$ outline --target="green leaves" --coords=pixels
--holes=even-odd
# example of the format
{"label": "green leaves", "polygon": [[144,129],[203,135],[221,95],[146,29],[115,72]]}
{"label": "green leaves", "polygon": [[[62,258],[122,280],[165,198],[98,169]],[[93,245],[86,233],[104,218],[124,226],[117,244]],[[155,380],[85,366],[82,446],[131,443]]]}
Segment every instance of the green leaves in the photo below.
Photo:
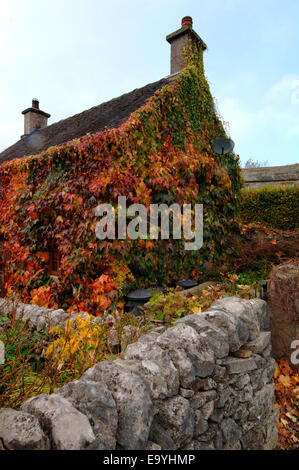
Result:
{"label": "green leaves", "polygon": [[[23,300],[31,301],[33,288],[50,287],[52,297],[59,306],[82,306],[92,313],[96,313],[88,286],[103,274],[116,277],[115,263],[127,273],[128,286],[147,286],[150,282],[169,283],[176,276],[187,276],[192,272],[199,272],[205,262],[212,263],[228,252],[234,219],[238,210],[238,198],[241,182],[238,160],[232,153],[221,158],[213,153],[211,144],[215,137],[226,136],[220,119],[216,114],[212,96],[204,74],[200,52],[175,80],[158,91],[118,129],[108,129],[49,149],[39,155],[8,162],[0,166],[0,176],[3,191],[0,187],[0,219],[6,241],[5,251],[7,259],[6,274],[7,288],[20,294]],[[96,241],[94,208],[101,203],[116,204],[119,195],[126,196],[128,204],[141,203],[147,206],[152,203],[204,204],[204,247],[196,252],[184,252],[182,240],[156,240],[153,245],[141,245],[131,240],[105,240],[100,243]],[[59,282],[53,283],[46,266],[35,254],[40,251],[46,251],[54,240],[61,258]]]}

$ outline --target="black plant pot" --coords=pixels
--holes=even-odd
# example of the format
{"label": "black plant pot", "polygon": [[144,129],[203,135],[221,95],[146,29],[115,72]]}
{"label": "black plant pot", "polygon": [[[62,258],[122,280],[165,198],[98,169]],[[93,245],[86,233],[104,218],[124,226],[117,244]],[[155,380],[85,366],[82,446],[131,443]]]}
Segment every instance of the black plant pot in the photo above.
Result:
{"label": "black plant pot", "polygon": [[198,285],[198,283],[196,281],[192,280],[181,280],[177,282],[176,285],[181,287],[186,290],[194,287]]}
{"label": "black plant pot", "polygon": [[158,291],[165,293],[167,292],[165,288],[161,286],[156,286],[151,286],[146,289],[140,289],[133,291],[128,294],[126,298],[127,302],[125,303],[124,312],[133,311],[134,315],[138,316],[142,315],[141,311],[137,307],[142,306],[148,302],[153,294]]}

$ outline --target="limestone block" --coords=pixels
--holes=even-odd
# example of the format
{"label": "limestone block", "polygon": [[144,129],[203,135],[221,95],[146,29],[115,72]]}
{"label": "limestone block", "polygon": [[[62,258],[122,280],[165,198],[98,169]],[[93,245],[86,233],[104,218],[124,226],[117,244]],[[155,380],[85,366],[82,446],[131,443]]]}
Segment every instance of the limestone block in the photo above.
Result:
{"label": "limestone block", "polygon": [[12,409],[4,408],[0,410],[0,437],[6,449],[11,450],[46,450],[50,449],[50,444],[49,440],[44,433],[36,417],[24,412],[14,410]]}

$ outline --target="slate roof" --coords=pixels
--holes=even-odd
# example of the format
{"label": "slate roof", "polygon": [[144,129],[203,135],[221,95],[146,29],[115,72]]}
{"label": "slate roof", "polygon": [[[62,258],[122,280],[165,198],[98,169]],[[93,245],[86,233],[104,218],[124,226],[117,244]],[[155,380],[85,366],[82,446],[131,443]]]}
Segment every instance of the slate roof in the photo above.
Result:
{"label": "slate roof", "polygon": [[299,181],[299,164],[293,164],[295,165],[290,165],[271,167],[250,168],[242,170],[243,177],[246,182],[250,183],[257,182],[264,182],[287,181]]}
{"label": "slate roof", "polygon": [[174,78],[174,74],[156,82],[152,83],[92,108],[39,130],[35,131],[0,153],[0,163],[16,158],[20,158],[27,155],[37,154],[53,145],[57,145],[82,136],[109,128],[117,128],[128,119],[131,113],[142,107],[145,103],[155,92],[171,82]]}

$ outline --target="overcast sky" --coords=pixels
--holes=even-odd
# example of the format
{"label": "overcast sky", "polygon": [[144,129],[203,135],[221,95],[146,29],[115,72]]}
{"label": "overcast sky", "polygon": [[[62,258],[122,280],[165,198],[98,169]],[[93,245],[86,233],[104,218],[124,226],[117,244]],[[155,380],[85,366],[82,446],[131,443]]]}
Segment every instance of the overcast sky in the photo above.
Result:
{"label": "overcast sky", "polygon": [[23,118],[21,111],[30,106],[32,98],[39,98],[41,109],[51,114],[49,124],[53,123],[166,76],[170,73],[170,46],[164,37],[179,28],[183,16],[193,16],[193,27],[206,43],[209,49],[204,53],[206,75],[224,121],[229,122],[229,132],[236,145],[235,150],[240,156],[243,163],[250,158],[274,165],[299,163],[299,27],[299,0],[293,0],[41,0],[0,0],[0,152],[17,141],[23,133]]}

